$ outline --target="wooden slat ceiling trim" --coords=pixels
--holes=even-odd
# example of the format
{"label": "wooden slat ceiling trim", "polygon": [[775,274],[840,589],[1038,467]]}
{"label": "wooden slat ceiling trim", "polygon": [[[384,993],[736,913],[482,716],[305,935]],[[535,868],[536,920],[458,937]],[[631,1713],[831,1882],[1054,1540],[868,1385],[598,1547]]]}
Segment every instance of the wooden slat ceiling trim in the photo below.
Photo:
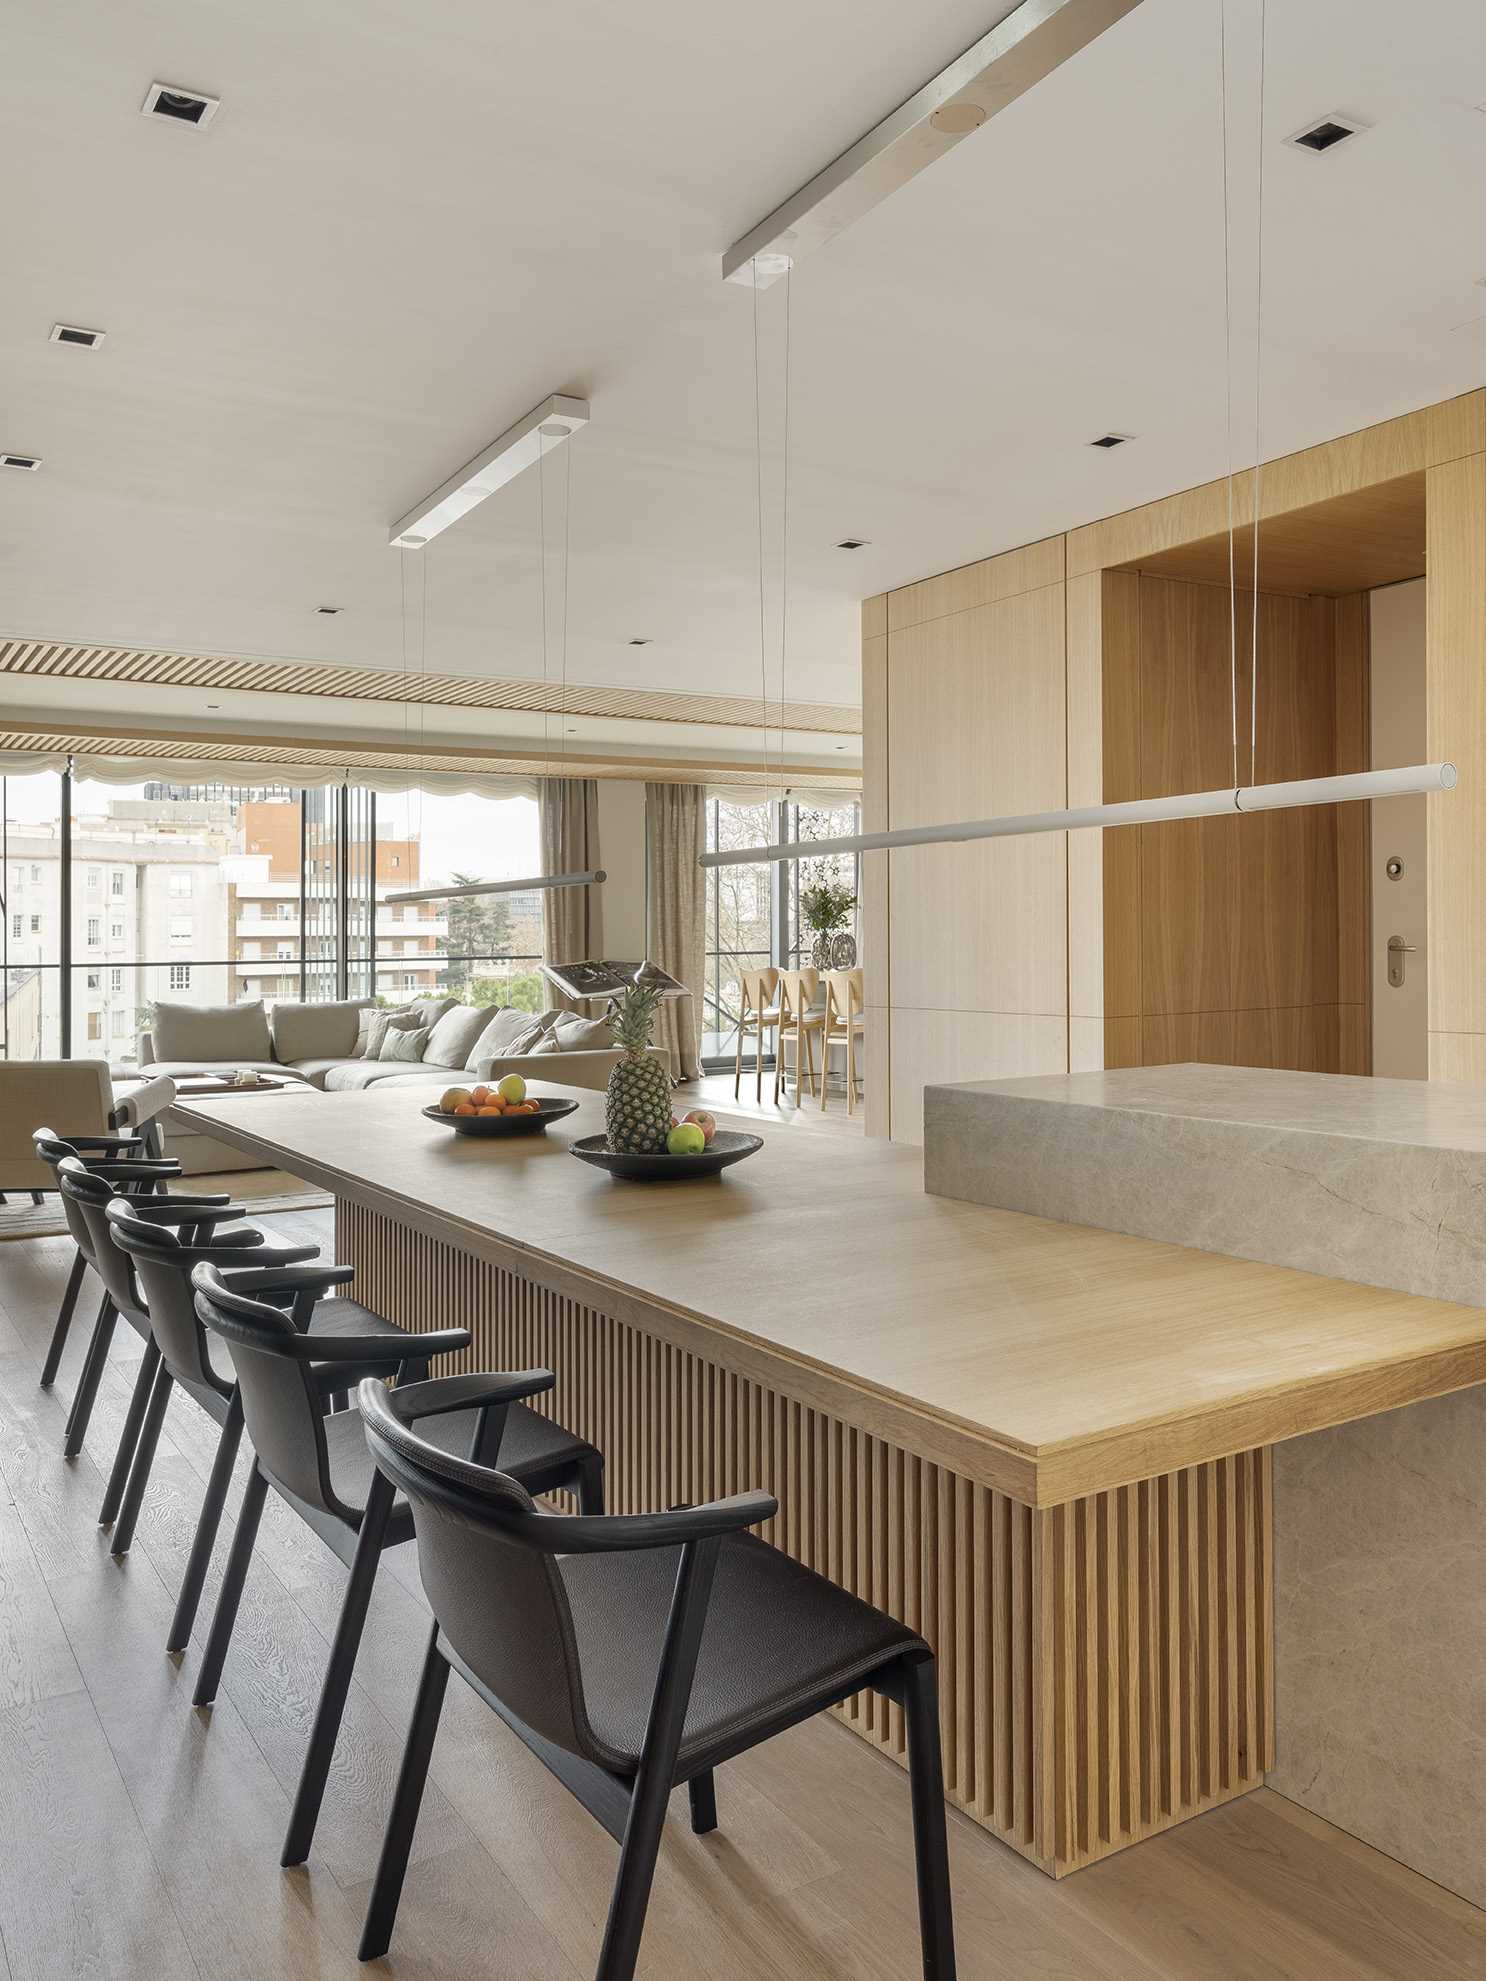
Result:
{"label": "wooden slat ceiling trim", "polygon": [[[637,720],[721,725],[760,729],[763,718],[759,699],[568,683],[565,689],[538,681],[502,681],[443,674],[417,675],[324,664],[9,639],[0,641],[0,673],[302,695]],[[785,727],[836,735],[860,734],[860,709],[813,702],[793,702],[785,708]],[[767,711],[770,728],[781,726],[777,702]]]}
{"label": "wooden slat ceiling trim", "polygon": [[[123,736],[95,733],[0,730],[0,751],[181,761],[311,768],[523,776],[545,775],[657,781],[777,790],[781,774],[778,765],[662,759],[607,758],[574,754],[545,760],[538,752],[527,756],[483,756],[476,752],[406,752],[273,740],[227,740],[213,736]],[[785,766],[784,782],[855,789],[861,781],[859,768],[812,766]]]}

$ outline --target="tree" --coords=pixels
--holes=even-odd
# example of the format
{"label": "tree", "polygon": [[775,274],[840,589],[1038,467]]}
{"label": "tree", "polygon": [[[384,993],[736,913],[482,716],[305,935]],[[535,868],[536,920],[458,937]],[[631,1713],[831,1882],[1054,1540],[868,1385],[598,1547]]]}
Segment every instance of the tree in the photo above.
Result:
{"label": "tree", "polygon": [[[509,953],[511,933],[511,908],[502,896],[453,897],[447,904],[448,935],[440,939],[440,949],[451,958],[445,980],[450,992],[461,996],[474,977],[476,968],[470,961],[459,959],[500,957]],[[478,884],[481,876],[456,871],[451,877],[451,885],[457,887]]]}

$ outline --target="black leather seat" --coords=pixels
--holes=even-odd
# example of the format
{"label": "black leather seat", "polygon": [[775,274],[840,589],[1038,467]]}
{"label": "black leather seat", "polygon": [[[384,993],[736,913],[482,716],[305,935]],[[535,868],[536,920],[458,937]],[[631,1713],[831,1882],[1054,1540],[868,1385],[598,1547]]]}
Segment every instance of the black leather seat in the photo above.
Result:
{"label": "black leather seat", "polygon": [[442,1427],[450,1414],[506,1400],[510,1378],[473,1375],[388,1389],[363,1382],[358,1405],[378,1468],[412,1505],[421,1573],[435,1620],[359,1952],[367,1960],[387,1952],[449,1676],[456,1669],[622,1844],[596,1981],[632,1981],[668,1802],[674,1786],[688,1784],[694,1830],[716,1828],[715,1767],[867,1686],[901,1704],[907,1727],[925,1981],[951,1981],[955,1966],[934,1661],[928,1646],[909,1629],[745,1532],[778,1512],[776,1500],[762,1492],[662,1513],[602,1518],[548,1514],[506,1470],[449,1451]]}
{"label": "black leather seat", "polygon": [[[377,1319],[379,1330],[307,1337],[271,1301],[279,1274],[224,1273],[204,1261],[192,1270],[196,1310],[204,1324],[227,1343],[237,1370],[243,1417],[256,1452],[194,1697],[197,1706],[210,1703],[217,1689],[268,1488],[271,1484],[351,1570],[282,1855],[285,1865],[301,1863],[309,1853],[380,1557],[384,1550],[414,1538],[413,1511],[371,1459],[356,1411],[325,1415],[325,1397],[372,1372],[404,1383],[427,1372],[428,1357],[463,1349],[471,1339],[464,1327],[410,1336]],[[523,1400],[554,1387],[550,1372],[534,1371],[509,1379],[500,1398],[475,1399],[441,1427],[450,1449],[439,1456],[453,1465],[456,1451],[506,1455],[531,1493],[568,1489],[592,1512],[602,1510],[602,1456],[596,1448],[528,1409]],[[382,1380],[370,1380],[361,1389],[386,1394]],[[342,1282],[352,1277],[349,1267],[327,1269]]]}

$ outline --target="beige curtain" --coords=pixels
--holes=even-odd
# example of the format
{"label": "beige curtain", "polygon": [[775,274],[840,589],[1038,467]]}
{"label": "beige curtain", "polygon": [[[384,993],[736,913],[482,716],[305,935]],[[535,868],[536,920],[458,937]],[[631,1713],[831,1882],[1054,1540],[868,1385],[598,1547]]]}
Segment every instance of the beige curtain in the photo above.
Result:
{"label": "beige curtain", "polygon": [[[539,797],[542,867],[544,874],[585,871],[601,867],[596,781],[590,779],[545,778],[539,781]],[[593,885],[549,890],[543,894],[543,961],[556,965],[600,957],[603,953],[602,887]],[[553,1007],[589,1010],[588,1006],[573,1007],[570,1000],[549,985],[546,993]]]}
{"label": "beige curtain", "polygon": [[687,1081],[699,1077],[698,1033],[703,1011],[705,964],[705,875],[698,862],[704,849],[704,794],[700,786],[646,783],[649,958],[686,985],[691,996],[664,1000],[655,1028],[656,1042],[668,1046],[674,1076]]}

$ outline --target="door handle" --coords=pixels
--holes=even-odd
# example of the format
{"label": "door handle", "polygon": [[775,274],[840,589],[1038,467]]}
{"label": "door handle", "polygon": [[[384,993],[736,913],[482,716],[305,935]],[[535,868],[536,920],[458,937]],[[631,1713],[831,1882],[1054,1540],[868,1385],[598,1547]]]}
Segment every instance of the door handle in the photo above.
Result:
{"label": "door handle", "polygon": [[1399,935],[1389,937],[1387,944],[1387,976],[1390,987],[1403,987],[1405,980],[1405,958],[1407,954],[1416,953],[1418,946],[1406,941]]}

